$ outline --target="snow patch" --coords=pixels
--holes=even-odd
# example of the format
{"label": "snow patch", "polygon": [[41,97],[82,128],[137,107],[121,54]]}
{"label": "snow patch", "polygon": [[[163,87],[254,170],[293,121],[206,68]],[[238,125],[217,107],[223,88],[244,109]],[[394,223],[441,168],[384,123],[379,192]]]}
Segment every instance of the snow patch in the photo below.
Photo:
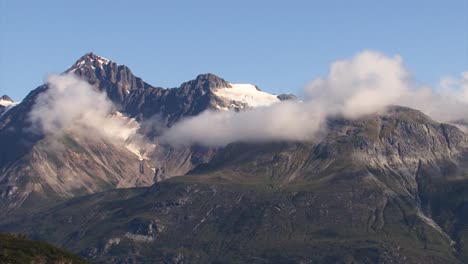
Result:
{"label": "snow patch", "polygon": [[5,107],[12,106],[10,105],[18,104],[13,102],[12,102],[8,100],[6,100],[0,99],[0,105],[4,106]]}
{"label": "snow patch", "polygon": [[140,149],[139,147],[135,145],[130,143],[131,144],[126,144],[126,146],[127,150],[128,150],[134,154],[138,157],[141,162],[142,160],[143,162],[144,158],[141,152],[140,153]]}
{"label": "snow patch", "polygon": [[98,57],[97,62],[98,60],[99,64],[104,65],[104,64],[108,64],[109,62],[109,60],[105,58],[101,57]]}
{"label": "snow patch", "polygon": [[0,117],[1,117],[14,107],[20,103],[18,102],[13,102],[6,100],[0,99],[0,105],[4,107],[5,107],[5,108],[1,114],[0,113]]}
{"label": "snow patch", "polygon": [[76,63],[76,65],[69,71],[73,72],[77,69],[85,67],[86,63],[87,62],[91,62],[91,67],[94,71],[96,68],[94,65],[102,69],[104,65],[106,65],[110,63],[111,61],[108,59],[100,56],[94,55],[93,56],[95,57],[89,58],[91,57],[86,57]]}
{"label": "snow patch", "polygon": [[[232,87],[220,88],[213,92],[217,96],[230,101],[235,102],[240,102],[250,107],[258,107],[267,106],[271,105],[280,101],[276,95],[270,94],[259,90],[252,84],[230,84]],[[219,110],[223,108],[218,106]]]}

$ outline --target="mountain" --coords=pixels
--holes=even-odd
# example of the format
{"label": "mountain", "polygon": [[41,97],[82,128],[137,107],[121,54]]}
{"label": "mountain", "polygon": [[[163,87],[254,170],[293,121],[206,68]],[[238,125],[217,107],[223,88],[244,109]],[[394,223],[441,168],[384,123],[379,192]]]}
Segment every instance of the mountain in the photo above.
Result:
{"label": "mountain", "polygon": [[[0,204],[0,208],[8,208],[9,212],[24,204],[28,209],[50,205],[56,201],[115,188],[122,188],[148,186],[157,181],[178,175],[183,175],[199,164],[208,162],[217,150],[200,146],[177,147],[161,144],[153,146],[134,146],[127,143],[123,144],[104,138],[94,138],[90,140],[77,133],[69,131],[57,139],[33,130],[30,113],[38,97],[49,90],[48,84],[44,84],[32,91],[22,102],[0,117]],[[140,132],[150,139],[160,133],[160,129],[170,126],[187,116],[194,116],[206,110],[219,111],[233,109],[237,111],[279,102],[278,97],[261,91],[256,86],[248,84],[232,84],[213,74],[202,74],[176,88],[166,89],[149,85],[140,78],[133,75],[129,68],[92,53],[87,53],[75,62],[65,73],[76,75],[93,86],[95,90],[105,93],[115,108],[116,116],[140,128]],[[142,159],[140,151],[145,148],[156,149],[151,154]],[[55,143],[66,146],[59,148],[54,147]],[[159,125],[153,125],[155,119]]]}
{"label": "mountain", "polygon": [[0,117],[0,232],[16,232],[66,248],[95,263],[347,263],[468,263],[468,202],[468,135],[457,126],[438,122],[417,110],[399,106],[390,106],[380,112],[355,119],[333,116],[326,120],[326,134],[312,141],[275,141],[259,143],[236,142],[223,147],[186,146],[178,147],[151,141],[161,132],[187,117],[195,116],[205,111],[244,111],[289,100],[299,100],[293,95],[273,95],[263,92],[254,85],[231,83],[213,74],[202,74],[176,88],[166,89],[150,85],[137,77],[126,67],[89,52],[79,59],[66,73],[74,74],[90,83],[94,89],[105,93],[116,110],[107,118],[120,118],[127,125],[138,129],[149,141],[140,146],[129,139],[121,142],[99,137],[88,138],[73,129],[54,137],[32,130],[29,115],[38,97],[49,89],[47,84],[37,87],[20,103]]}
{"label": "mountain", "polygon": [[68,264],[75,264],[87,263],[86,261],[79,258],[71,253],[61,249],[56,248],[43,242],[32,241],[20,236],[5,234],[0,234],[0,263],[4,264],[8,263],[11,264],[16,263],[20,264],[33,263]]}
{"label": "mountain", "polygon": [[234,143],[216,152],[211,161],[197,167],[185,176],[172,178],[144,188],[114,190],[70,200],[47,210],[18,221],[3,224],[0,229],[28,233],[34,238],[47,240],[69,249],[94,262],[129,263],[159,262],[172,263],[199,263],[232,261],[238,263],[296,262],[301,263],[462,263],[468,260],[466,240],[468,235],[466,223],[467,216],[465,196],[468,185],[468,140],[466,135],[455,126],[438,123],[417,110],[394,106],[380,113],[355,120],[349,120],[338,117],[328,120],[329,133],[322,140],[315,142],[277,142],[257,144]]}

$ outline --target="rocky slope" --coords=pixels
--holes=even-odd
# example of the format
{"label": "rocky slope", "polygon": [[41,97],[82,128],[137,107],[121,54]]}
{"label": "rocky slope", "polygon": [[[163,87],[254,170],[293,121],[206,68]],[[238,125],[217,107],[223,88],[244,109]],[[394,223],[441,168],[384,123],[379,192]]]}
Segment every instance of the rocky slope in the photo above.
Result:
{"label": "rocky slope", "polygon": [[400,107],[392,107],[383,112],[352,121],[337,117],[329,120],[329,133],[318,142],[283,142],[256,144],[232,144],[216,153],[211,161],[192,170],[189,175],[170,179],[146,188],[110,191],[69,201],[19,222],[4,223],[0,229],[26,232],[34,237],[50,241],[79,253],[94,262],[131,263],[158,261],[169,263],[200,263],[230,260],[239,263],[268,263],[274,261],[309,263],[461,263],[467,261],[466,201],[464,197],[468,173],[468,137],[455,126],[437,123],[418,111]]}
{"label": "rocky slope", "polygon": [[22,206],[21,211],[27,211],[36,210],[49,205],[55,202],[73,197],[116,188],[125,188],[139,186],[148,186],[154,183],[154,174],[149,163],[144,160],[140,161],[138,157],[124,146],[104,139],[98,139],[92,140],[71,134],[67,134],[59,138],[46,138],[36,142],[27,153],[16,161],[5,166],[1,170],[0,201],[0,208],[2,208],[2,216],[6,216],[7,213]]}

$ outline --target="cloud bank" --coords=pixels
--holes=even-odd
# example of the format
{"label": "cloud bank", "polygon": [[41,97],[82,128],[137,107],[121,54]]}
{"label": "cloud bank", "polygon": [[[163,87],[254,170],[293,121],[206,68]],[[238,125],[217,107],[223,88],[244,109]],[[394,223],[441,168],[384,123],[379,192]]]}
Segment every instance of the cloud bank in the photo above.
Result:
{"label": "cloud bank", "polygon": [[379,111],[389,105],[398,105],[405,106],[420,110],[441,122],[450,122],[455,120],[468,118],[468,72],[462,73],[461,79],[447,78],[442,79],[438,87],[433,88],[417,84],[412,80],[410,72],[404,67],[402,58],[398,56],[390,57],[380,53],[371,51],[364,51],[348,60],[337,61],[331,65],[328,76],[311,81],[304,89],[310,100],[325,104],[329,113],[339,113],[349,118],[356,118]]}
{"label": "cloud bank", "polygon": [[177,145],[189,145],[194,143],[211,146],[220,146],[228,143],[240,141],[249,142],[261,142],[275,140],[301,141],[310,140],[320,135],[324,128],[325,114],[317,105],[305,104],[294,102],[283,102],[267,107],[261,107],[248,111],[235,112],[231,111],[221,112],[207,111],[197,116],[189,118],[177,123],[163,134],[159,139],[164,142]]}
{"label": "cloud bank", "polygon": [[339,115],[352,119],[357,118],[383,110],[388,105],[402,105],[420,110],[440,122],[451,122],[457,120],[468,120],[468,72],[463,73],[460,79],[444,78],[437,89],[416,84],[412,79],[409,71],[404,67],[402,58],[398,55],[391,57],[378,52],[370,51],[363,51],[352,58],[335,62],[330,67],[328,76],[314,79],[305,86],[306,97],[304,102],[281,102],[268,107],[262,107],[240,113],[230,112],[207,112],[195,117],[189,118],[176,124],[164,133],[160,139],[171,144],[191,144],[195,143],[212,146],[218,146],[238,141],[304,140],[311,140],[324,132],[326,117]]}
{"label": "cloud bank", "polygon": [[130,120],[116,115],[112,104],[107,98],[105,94],[94,90],[91,85],[72,74],[66,74],[64,75],[52,75],[47,79],[48,89],[39,95],[30,113],[29,117],[35,128],[40,129],[45,135],[59,136],[68,131],[72,131],[84,136],[92,137],[103,136],[107,138],[121,140],[125,141],[138,130],[138,125]]}

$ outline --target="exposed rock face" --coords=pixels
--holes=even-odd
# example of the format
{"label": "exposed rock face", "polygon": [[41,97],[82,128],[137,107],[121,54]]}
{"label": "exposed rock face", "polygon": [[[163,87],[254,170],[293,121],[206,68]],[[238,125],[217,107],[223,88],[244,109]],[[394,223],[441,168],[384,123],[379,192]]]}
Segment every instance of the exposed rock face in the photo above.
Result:
{"label": "exposed rock face", "polygon": [[[184,117],[196,115],[207,109],[216,110],[240,110],[252,108],[256,106],[240,100],[234,100],[217,96],[216,93],[220,88],[234,88],[232,84],[213,74],[209,73],[199,75],[193,80],[184,83],[178,88],[166,89],[149,85],[140,78],[133,75],[129,68],[98,56],[92,53],[88,53],[78,60],[67,72],[76,74],[95,86],[98,90],[106,92],[108,96],[118,108],[122,112],[131,117],[136,117],[139,121],[156,116],[167,126],[170,126]],[[287,95],[279,95],[278,100],[296,99],[295,95],[289,94]],[[258,87],[251,85],[256,91],[262,92]],[[274,99],[276,96],[271,95]]]}
{"label": "exposed rock face", "polygon": [[277,96],[278,99],[282,101],[291,100],[298,100],[298,97],[296,95],[292,94],[281,94]]}
{"label": "exposed rock face", "polygon": [[194,80],[184,83],[179,88],[169,89],[160,89],[156,88],[142,89],[137,90],[129,95],[129,98],[123,103],[125,104],[124,111],[131,116],[136,116],[140,118],[149,118],[156,115],[164,121],[165,125],[170,126],[184,117],[196,115],[207,109],[215,109],[215,98],[212,91],[221,86],[230,86],[227,82],[220,78],[212,74],[201,74]]}
{"label": "exposed rock face", "polygon": [[229,83],[213,74],[200,74],[196,79],[183,83],[179,88],[167,89],[159,87],[154,87],[148,84],[141,79],[133,75],[130,69],[124,65],[120,65],[89,52],[79,59],[67,72],[76,74],[87,81],[101,91],[105,91],[108,96],[120,111],[132,117],[136,117],[140,120],[158,115],[166,124],[164,125],[170,125],[177,121],[182,117],[196,115],[207,109],[214,109],[214,98],[212,91],[220,87],[230,87]]}
{"label": "exposed rock face", "polygon": [[0,197],[0,206],[3,210],[3,214],[22,205],[23,209],[36,209],[47,206],[51,203],[73,197],[115,188],[125,188],[139,186],[148,186],[154,183],[154,176],[150,164],[146,161],[141,161],[123,145],[113,143],[103,139],[95,139],[85,138],[71,134],[58,138],[46,138],[39,141],[30,149],[28,153],[16,161],[2,168],[1,174]]}

